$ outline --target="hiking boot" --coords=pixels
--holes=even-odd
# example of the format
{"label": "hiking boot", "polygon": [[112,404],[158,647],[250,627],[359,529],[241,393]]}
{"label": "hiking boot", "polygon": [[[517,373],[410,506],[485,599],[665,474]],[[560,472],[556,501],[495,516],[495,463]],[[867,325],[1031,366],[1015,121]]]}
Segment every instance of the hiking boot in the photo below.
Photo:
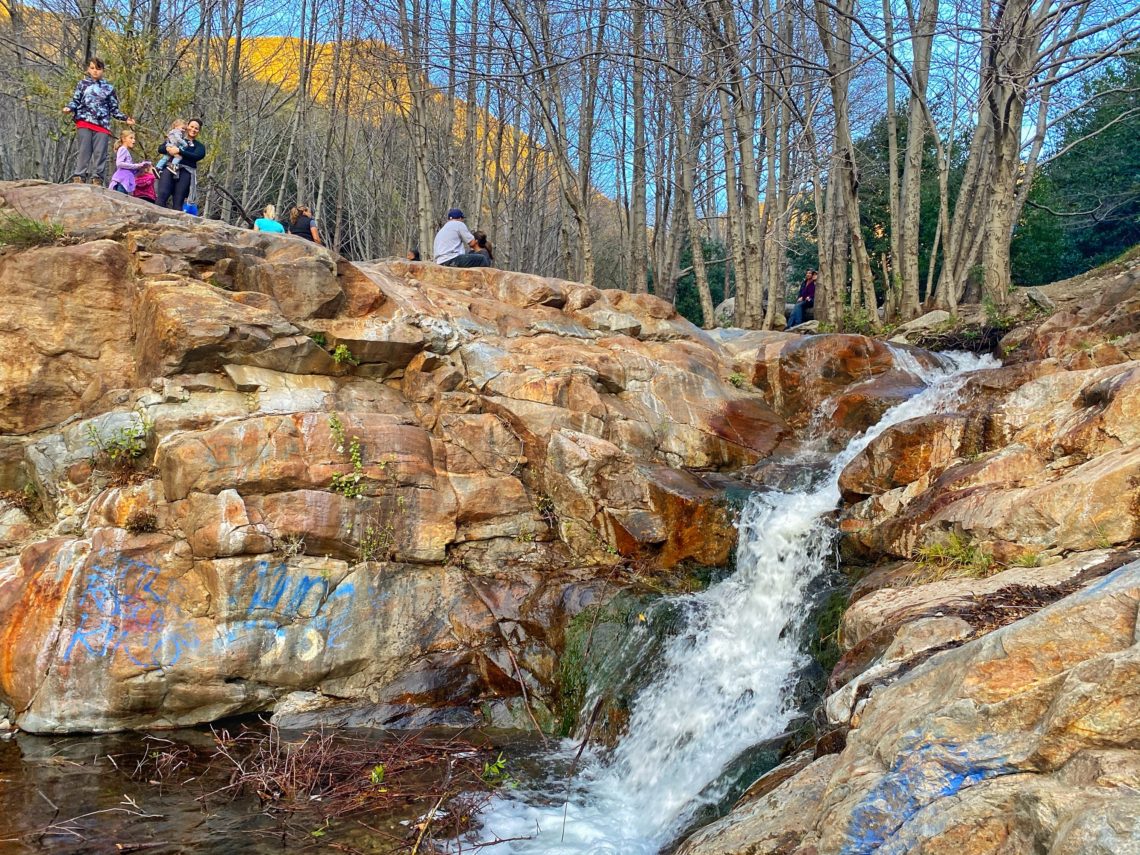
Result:
{"label": "hiking boot", "polygon": [[71,177],[70,183],[75,184],[84,184],[85,182],[84,177],[77,175]]}
{"label": "hiking boot", "polygon": [[88,183],[92,186],[101,187],[103,183],[102,179],[98,178],[91,178]]}
{"label": "hiking boot", "polygon": [[174,176],[178,176],[179,172],[178,167],[172,165],[168,165],[165,170]]}

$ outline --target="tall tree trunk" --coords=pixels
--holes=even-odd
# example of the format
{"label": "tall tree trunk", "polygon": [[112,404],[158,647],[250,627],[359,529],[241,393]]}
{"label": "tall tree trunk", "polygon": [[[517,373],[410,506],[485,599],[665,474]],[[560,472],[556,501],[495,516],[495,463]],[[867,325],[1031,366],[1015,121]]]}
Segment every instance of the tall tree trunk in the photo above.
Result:
{"label": "tall tree trunk", "polygon": [[903,178],[902,223],[900,248],[902,289],[900,315],[906,321],[919,315],[919,242],[922,168],[926,126],[924,110],[933,39],[938,17],[938,0],[920,0],[918,20],[911,20],[912,39],[912,89],[909,102],[906,155]]}
{"label": "tall tree trunk", "polygon": [[893,64],[893,14],[890,0],[883,0],[882,5],[884,20],[884,37],[887,54],[886,77],[886,117],[888,141],[888,169],[890,233],[890,261],[884,281],[887,297],[887,315],[892,319],[898,316],[902,302],[900,269],[902,265],[900,204],[900,195],[898,161],[898,137],[895,95],[895,70]]}
{"label": "tall tree trunk", "polygon": [[631,204],[630,229],[631,249],[630,290],[634,293],[648,293],[647,244],[647,205],[646,188],[647,174],[646,163],[647,145],[645,123],[646,106],[644,57],[645,37],[645,7],[641,0],[634,0],[630,13],[633,59],[631,94],[632,98],[633,132]]}

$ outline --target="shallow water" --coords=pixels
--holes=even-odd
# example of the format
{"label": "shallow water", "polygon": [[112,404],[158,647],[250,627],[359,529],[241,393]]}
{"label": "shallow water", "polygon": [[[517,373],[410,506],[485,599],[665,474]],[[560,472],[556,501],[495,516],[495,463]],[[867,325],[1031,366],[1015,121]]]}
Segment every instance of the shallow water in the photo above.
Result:
{"label": "shallow water", "polygon": [[[152,735],[137,734],[95,735],[52,738],[22,734],[0,743],[0,854],[47,853],[54,855],[132,852],[165,855],[176,853],[224,853],[228,855],[264,855],[283,852],[338,851],[385,855],[400,850],[407,852],[415,834],[412,823],[433,805],[414,800],[379,811],[364,810],[323,823],[320,803],[296,812],[266,811],[256,796],[207,795],[227,786],[232,767],[206,762],[216,745],[209,730],[181,730]],[[184,747],[194,748],[196,756],[160,783],[153,777],[155,752]],[[392,737],[377,732],[351,734],[374,745],[391,745]],[[417,780],[434,782],[446,773],[443,764],[417,774]],[[485,742],[483,734],[467,733],[469,742]],[[142,776],[135,769],[150,757]],[[525,754],[526,738],[517,743]],[[455,732],[436,734],[448,739]],[[493,743],[504,745],[498,734]],[[506,753],[515,755],[513,743]]]}

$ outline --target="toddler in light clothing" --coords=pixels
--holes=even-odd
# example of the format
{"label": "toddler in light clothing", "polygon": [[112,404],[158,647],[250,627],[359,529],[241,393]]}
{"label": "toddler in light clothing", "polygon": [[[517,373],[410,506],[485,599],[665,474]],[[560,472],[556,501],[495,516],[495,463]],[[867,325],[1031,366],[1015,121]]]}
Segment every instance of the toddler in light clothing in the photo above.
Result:
{"label": "toddler in light clothing", "polygon": [[[180,118],[173,121],[166,138],[166,144],[180,149],[184,147],[187,141],[185,136],[186,120]],[[173,156],[164,153],[155,166],[160,170],[164,168],[174,175],[178,174],[182,159],[181,154]]]}

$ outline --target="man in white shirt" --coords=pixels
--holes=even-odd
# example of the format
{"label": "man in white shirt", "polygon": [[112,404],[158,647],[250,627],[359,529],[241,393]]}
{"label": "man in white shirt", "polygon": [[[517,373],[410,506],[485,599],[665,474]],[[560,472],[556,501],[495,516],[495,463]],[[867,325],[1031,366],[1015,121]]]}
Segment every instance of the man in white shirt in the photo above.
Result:
{"label": "man in white shirt", "polygon": [[434,259],[437,264],[454,267],[482,267],[490,265],[486,255],[466,251],[475,247],[475,238],[465,225],[463,211],[454,207],[448,213],[448,221],[437,233],[434,240],[433,253]]}

